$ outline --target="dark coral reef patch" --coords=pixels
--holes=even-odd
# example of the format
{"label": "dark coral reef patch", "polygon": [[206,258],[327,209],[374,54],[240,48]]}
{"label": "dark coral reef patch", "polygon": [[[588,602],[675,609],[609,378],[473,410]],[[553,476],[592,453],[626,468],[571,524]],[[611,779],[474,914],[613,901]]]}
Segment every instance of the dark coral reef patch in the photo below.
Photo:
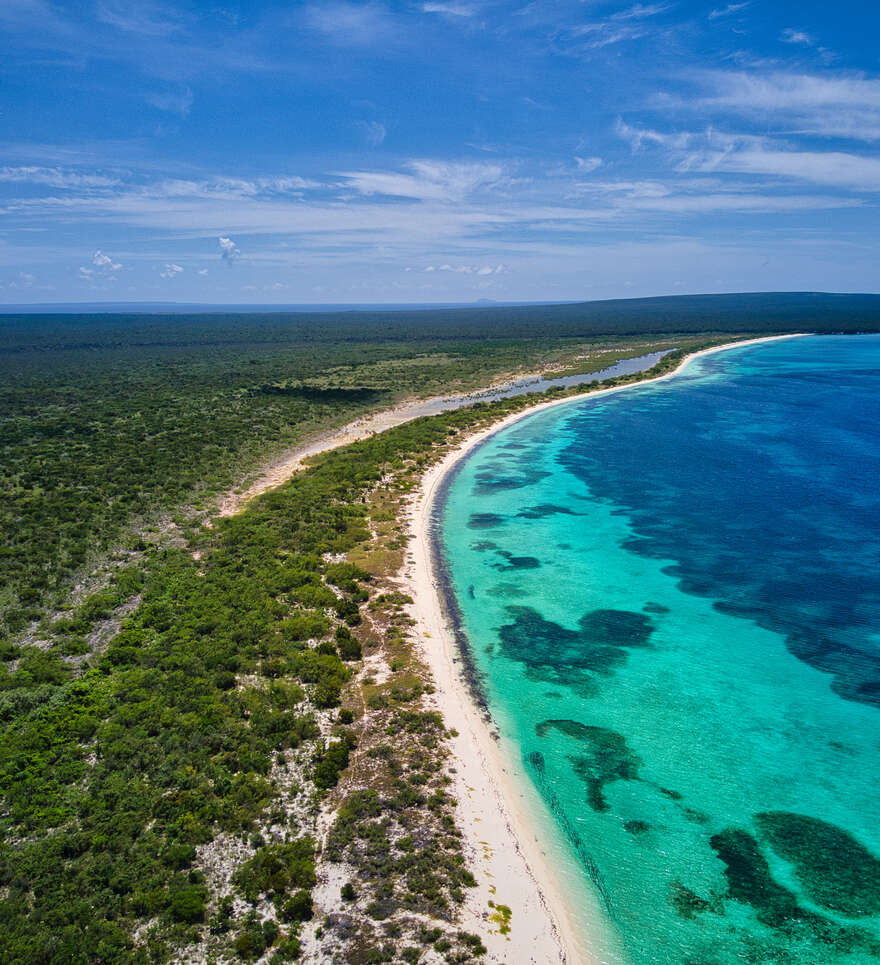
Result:
{"label": "dark coral reef patch", "polygon": [[494,468],[485,470],[474,475],[474,494],[478,496],[490,496],[494,493],[503,492],[510,489],[523,489],[527,486],[533,486],[551,474],[543,470],[524,467],[513,472],[509,471],[496,472]]}
{"label": "dark coral reef patch", "polygon": [[467,524],[468,528],[475,529],[483,529],[496,527],[504,523],[505,517],[492,513],[475,513],[470,515]]}
{"label": "dark coral reef patch", "polygon": [[519,517],[529,519],[539,519],[561,514],[575,516],[584,514],[576,513],[569,508],[552,504],[546,503],[531,507],[526,507],[516,514]]}
{"label": "dark coral reef patch", "polygon": [[838,827],[813,817],[781,811],[756,814],[755,820],[762,837],[777,854],[794,865],[799,883],[810,898],[823,907],[849,917],[871,916],[880,913],[880,861],[849,833]]}
{"label": "dark coral reef patch", "polygon": [[604,794],[605,785],[616,780],[638,780],[641,760],[628,746],[626,740],[621,734],[606,728],[590,725],[567,719],[551,719],[538,723],[535,728],[538,737],[544,737],[552,730],[556,730],[577,741],[585,748],[584,752],[568,757],[575,772],[587,786],[587,801],[596,812],[606,811],[610,808]]}
{"label": "dark coral reef patch", "polygon": [[828,948],[829,954],[845,954],[861,950],[873,956],[880,956],[880,942],[867,932],[857,927],[845,926],[803,907],[794,893],[776,881],[755,837],[743,829],[730,828],[711,837],[710,844],[725,866],[724,872],[728,889],[727,897],[743,904],[751,906],[760,922],[793,939],[802,939],[808,936]]}
{"label": "dark coral reef patch", "polygon": [[514,621],[501,627],[499,633],[502,650],[506,656],[534,668],[565,668],[569,671],[584,671],[608,676],[625,661],[629,650],[649,646],[654,626],[645,614],[625,610],[601,609],[588,612],[578,621],[578,630],[571,630],[553,621],[548,621],[534,608],[522,606],[512,606],[507,609]]}
{"label": "dark coral reef patch", "polygon": [[504,571],[530,569],[535,569],[540,567],[540,562],[536,557],[530,556],[516,556],[504,550],[499,550],[498,553],[505,561],[493,564],[495,568]]}

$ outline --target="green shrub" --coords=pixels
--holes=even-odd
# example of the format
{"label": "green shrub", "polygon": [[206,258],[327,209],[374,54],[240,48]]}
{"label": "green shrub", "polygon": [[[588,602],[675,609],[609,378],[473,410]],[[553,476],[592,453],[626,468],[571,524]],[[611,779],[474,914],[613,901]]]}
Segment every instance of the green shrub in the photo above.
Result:
{"label": "green shrub", "polygon": [[281,916],[285,922],[304,922],[312,919],[314,913],[313,904],[310,892],[305,890],[301,890],[296,893],[283,904],[281,911]]}
{"label": "green shrub", "polygon": [[172,891],[170,895],[169,912],[174,920],[191,924],[204,921],[207,892],[204,887],[198,886],[194,887],[187,887]]}
{"label": "green shrub", "polygon": [[324,572],[326,581],[342,588],[345,584],[349,584],[355,581],[367,581],[371,580],[371,575],[350,562],[329,563],[325,568]]}
{"label": "green shrub", "polygon": [[315,885],[314,843],[311,838],[305,837],[289,843],[263,846],[234,873],[233,880],[235,885],[252,904],[267,893],[282,893],[290,888],[307,889]]}
{"label": "green shrub", "polygon": [[317,755],[312,775],[312,780],[318,788],[325,790],[335,787],[338,782],[341,772],[347,767],[351,750],[356,746],[356,741],[353,733],[347,732],[343,739],[331,742],[324,750]]}
{"label": "green shrub", "polygon": [[344,902],[354,902],[357,898],[357,894],[352,882],[348,882],[341,887],[341,897]]}

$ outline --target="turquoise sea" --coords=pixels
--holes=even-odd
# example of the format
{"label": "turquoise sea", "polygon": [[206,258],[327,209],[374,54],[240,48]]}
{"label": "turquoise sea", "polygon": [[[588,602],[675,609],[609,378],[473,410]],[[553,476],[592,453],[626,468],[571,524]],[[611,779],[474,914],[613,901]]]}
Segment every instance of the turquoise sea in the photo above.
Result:
{"label": "turquoise sea", "polygon": [[810,337],[734,349],[698,359],[672,380],[540,411],[496,433],[460,463],[441,496],[435,533],[444,578],[475,682],[500,731],[502,746],[515,756],[543,803],[544,834],[576,896],[575,876],[601,907],[607,928],[599,952],[606,961],[679,965],[813,965],[880,962],[880,336]]}

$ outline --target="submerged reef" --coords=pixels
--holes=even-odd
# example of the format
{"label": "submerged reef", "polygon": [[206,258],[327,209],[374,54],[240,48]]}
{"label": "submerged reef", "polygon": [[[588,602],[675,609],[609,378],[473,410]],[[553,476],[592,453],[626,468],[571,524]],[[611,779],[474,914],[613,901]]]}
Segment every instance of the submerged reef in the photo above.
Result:
{"label": "submerged reef", "polygon": [[793,864],[799,882],[810,899],[823,907],[848,917],[880,915],[880,861],[849,833],[834,825],[815,818],[783,811],[759,813],[755,819],[762,837],[776,854]]}
{"label": "submerged reef", "polygon": [[588,612],[578,621],[578,630],[571,630],[553,621],[546,620],[538,610],[524,606],[508,606],[507,611],[514,621],[501,627],[498,635],[505,656],[534,668],[564,668],[568,671],[584,671],[608,676],[624,662],[630,649],[649,646],[654,627],[649,618],[644,614],[627,610],[601,609]]}
{"label": "submerged reef", "polygon": [[481,529],[497,527],[505,521],[505,517],[492,513],[475,513],[470,515],[467,524],[468,528],[475,529]]}
{"label": "submerged reef", "polygon": [[536,725],[535,730],[538,737],[544,737],[552,730],[556,730],[577,741],[585,748],[585,752],[568,757],[576,774],[587,786],[587,800],[593,810],[598,812],[610,810],[604,794],[605,784],[618,780],[637,780],[642,760],[628,746],[626,740],[621,734],[603,727],[593,726],[566,719],[544,721]]}

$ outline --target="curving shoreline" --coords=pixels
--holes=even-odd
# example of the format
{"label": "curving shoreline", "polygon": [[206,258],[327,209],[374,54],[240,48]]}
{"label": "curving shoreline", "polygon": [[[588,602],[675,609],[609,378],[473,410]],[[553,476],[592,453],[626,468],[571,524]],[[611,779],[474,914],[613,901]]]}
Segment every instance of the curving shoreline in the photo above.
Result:
{"label": "curving shoreline", "polygon": [[[541,831],[542,804],[525,776],[517,774],[510,748],[501,748],[468,660],[466,646],[456,616],[457,605],[444,586],[442,555],[435,539],[438,501],[462,460],[490,436],[537,411],[668,379],[680,374],[694,359],[733,348],[807,335],[802,333],[727,343],[689,355],[670,373],[623,385],[536,404],[471,435],[424,474],[410,520],[409,564],[402,583],[415,601],[411,609],[423,657],[432,674],[436,690],[432,699],[447,725],[458,731],[451,744],[456,763],[454,794],[478,886],[470,892],[463,926],[479,932],[489,950],[489,960],[502,964],[516,951],[514,962],[610,965],[618,958],[599,957],[597,937],[603,929],[601,908],[587,895],[571,895],[536,833]],[[510,935],[501,935],[488,919],[490,899],[511,907]]]}
{"label": "curving shoreline", "polygon": [[[370,437],[421,417],[430,416],[509,395],[525,394],[518,390],[542,391],[533,387],[543,382],[551,384],[554,380],[535,373],[515,378],[498,380],[481,389],[406,401],[371,413],[366,413],[352,421],[324,432],[295,446],[258,471],[255,478],[249,483],[224,494],[218,502],[216,515],[222,518],[234,515],[253,499],[265,492],[280,486],[305,467],[311,457]],[[667,354],[670,350],[622,359],[603,369],[573,377],[564,377],[558,380],[565,383],[568,378],[580,378],[589,386],[588,379],[600,376],[626,363]]]}

